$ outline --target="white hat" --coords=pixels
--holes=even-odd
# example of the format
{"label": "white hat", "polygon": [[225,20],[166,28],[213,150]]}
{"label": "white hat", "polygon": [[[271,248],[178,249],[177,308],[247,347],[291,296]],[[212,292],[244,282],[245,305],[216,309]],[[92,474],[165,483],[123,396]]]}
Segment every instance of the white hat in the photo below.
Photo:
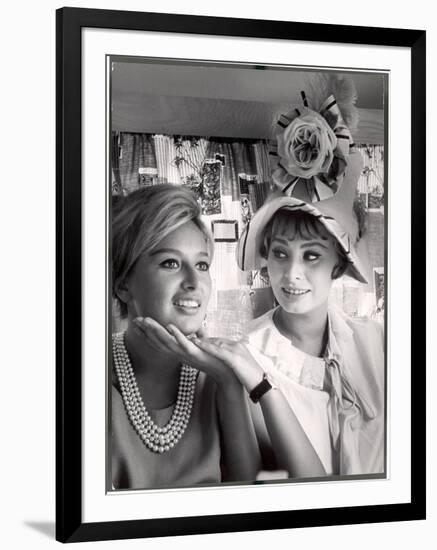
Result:
{"label": "white hat", "polygon": [[335,238],[344,252],[348,262],[346,274],[363,283],[367,283],[364,269],[355,248],[358,238],[359,231],[357,218],[353,210],[353,205],[356,194],[356,186],[362,169],[363,161],[360,152],[355,150],[349,154],[342,184],[335,195],[315,203],[307,202],[298,196],[275,195],[260,208],[246,226],[239,240],[237,248],[237,261],[241,270],[254,270],[259,269],[264,265],[260,252],[263,241],[264,229],[273,216],[278,210],[283,209],[294,211],[298,210],[303,211],[317,218],[331,235]]}

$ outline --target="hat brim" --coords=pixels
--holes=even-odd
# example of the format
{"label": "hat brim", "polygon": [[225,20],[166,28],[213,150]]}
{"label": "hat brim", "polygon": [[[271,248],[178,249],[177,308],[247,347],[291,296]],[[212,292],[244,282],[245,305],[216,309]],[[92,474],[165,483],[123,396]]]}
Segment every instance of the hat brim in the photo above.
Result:
{"label": "hat brim", "polygon": [[264,204],[247,224],[239,240],[237,248],[237,261],[240,268],[245,271],[250,270],[256,270],[262,268],[262,258],[260,254],[264,229],[274,214],[281,209],[306,212],[318,219],[325,228],[336,240],[343,251],[348,261],[348,266],[346,274],[363,283],[368,282],[364,275],[365,271],[348,234],[333,217],[324,214],[312,204],[290,196],[279,196]]}

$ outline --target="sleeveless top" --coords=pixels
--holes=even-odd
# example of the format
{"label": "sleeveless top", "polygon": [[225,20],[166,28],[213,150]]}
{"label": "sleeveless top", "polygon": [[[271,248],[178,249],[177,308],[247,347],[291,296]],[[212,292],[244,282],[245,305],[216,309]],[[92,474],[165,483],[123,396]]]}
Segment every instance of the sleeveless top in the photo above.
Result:
{"label": "sleeveless top", "polygon": [[[161,454],[148,450],[129,421],[120,392],[115,379],[112,389],[111,434],[112,480],[114,489],[145,489],[188,486],[196,485],[200,483],[217,483],[221,481],[220,454],[220,436],[218,414],[216,402],[216,387],[214,381],[200,371],[197,380],[194,401],[189,422],[184,434],[175,447]],[[173,405],[164,409],[148,411],[154,422],[161,426],[167,423],[173,411]]]}

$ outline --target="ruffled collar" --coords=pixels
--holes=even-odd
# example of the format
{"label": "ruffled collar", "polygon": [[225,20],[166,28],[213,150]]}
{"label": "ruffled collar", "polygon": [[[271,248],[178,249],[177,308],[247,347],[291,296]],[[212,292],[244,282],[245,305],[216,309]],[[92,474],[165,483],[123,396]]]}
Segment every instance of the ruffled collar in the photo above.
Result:
{"label": "ruffled collar", "polygon": [[377,414],[371,400],[364,393],[362,387],[358,390],[353,381],[350,371],[345,364],[345,359],[342,349],[350,349],[353,344],[353,331],[347,322],[342,312],[330,307],[328,314],[328,332],[327,345],[323,357],[313,357],[297,349],[288,338],[282,335],[275,325],[273,318],[276,309],[270,311],[254,321],[248,342],[266,355],[272,358],[273,368],[295,382],[309,388],[329,392],[328,417],[332,447],[337,452],[339,473],[360,473],[362,469],[359,445],[357,436],[363,424],[375,418]]}
{"label": "ruffled collar", "polygon": [[275,368],[290,379],[304,386],[314,389],[323,390],[325,385],[325,377],[326,365],[334,360],[342,364],[341,341],[352,337],[352,331],[340,313],[333,309],[328,312],[328,334],[326,350],[323,357],[312,356],[296,348],[291,340],[282,334],[275,325],[274,316],[278,308],[269,311],[254,322],[248,342],[274,361]]}

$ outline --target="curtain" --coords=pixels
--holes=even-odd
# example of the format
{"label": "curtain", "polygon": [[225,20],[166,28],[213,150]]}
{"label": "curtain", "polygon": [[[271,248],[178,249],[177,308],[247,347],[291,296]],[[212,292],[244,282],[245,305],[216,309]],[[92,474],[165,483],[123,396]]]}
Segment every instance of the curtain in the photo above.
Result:
{"label": "curtain", "polygon": [[157,173],[157,166],[154,146],[150,136],[146,134],[126,133],[114,133],[112,141],[112,160],[113,176],[116,183],[115,186],[118,191],[123,190],[127,192],[134,190],[139,186],[140,169],[149,169],[152,175]]}

